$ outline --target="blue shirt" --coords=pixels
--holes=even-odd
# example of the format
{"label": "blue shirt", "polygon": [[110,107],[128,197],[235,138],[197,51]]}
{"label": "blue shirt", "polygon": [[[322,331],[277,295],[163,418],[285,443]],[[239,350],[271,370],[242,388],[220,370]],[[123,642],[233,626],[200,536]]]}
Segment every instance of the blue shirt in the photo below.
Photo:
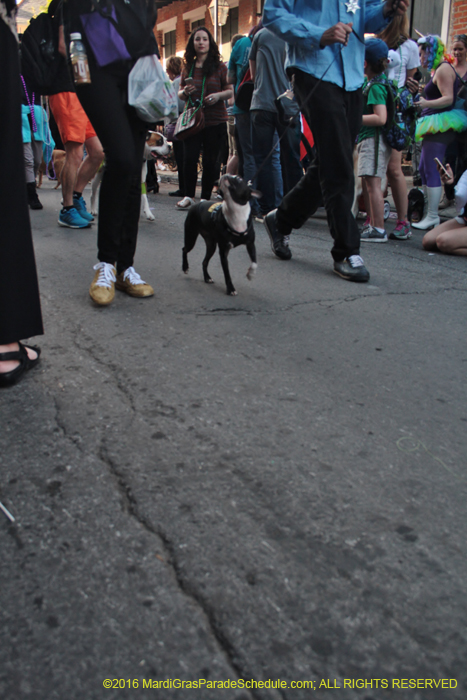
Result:
{"label": "blue shirt", "polygon": [[[251,41],[249,37],[241,37],[235,44],[232,50],[228,66],[228,70],[236,75],[236,82],[234,88],[234,93],[235,95],[249,65],[249,56],[251,45]],[[233,114],[242,114],[245,112],[235,105],[233,107]]]}
{"label": "blue shirt", "polygon": [[[379,0],[314,0],[266,0],[263,13],[263,25],[287,42],[287,52],[286,67],[295,67],[320,79],[329,67],[323,79],[349,91],[357,90],[363,85],[364,46],[353,33],[349,36],[348,45],[335,44],[321,48],[319,44],[324,31],[339,22],[348,23],[353,21],[353,28],[363,42],[365,32],[376,33],[382,30],[390,21],[392,17],[383,18],[383,2]],[[359,5],[355,13],[347,12],[350,5]]]}

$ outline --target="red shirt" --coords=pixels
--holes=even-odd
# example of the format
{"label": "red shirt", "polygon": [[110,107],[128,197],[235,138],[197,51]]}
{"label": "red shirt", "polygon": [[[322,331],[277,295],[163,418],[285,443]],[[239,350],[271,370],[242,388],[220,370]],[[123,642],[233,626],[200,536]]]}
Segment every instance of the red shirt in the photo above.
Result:
{"label": "red shirt", "polygon": [[[227,81],[227,64],[221,63],[218,70],[210,76],[206,77],[203,98],[211,94],[225,91],[229,85]],[[227,121],[228,117],[224,99],[211,106],[206,105],[204,109],[205,123],[206,126],[213,126]],[[203,79],[202,68],[194,68],[192,73],[193,83],[196,89],[191,95],[193,100],[201,99],[201,91]],[[185,85],[185,77],[181,78],[180,89],[183,89]]]}

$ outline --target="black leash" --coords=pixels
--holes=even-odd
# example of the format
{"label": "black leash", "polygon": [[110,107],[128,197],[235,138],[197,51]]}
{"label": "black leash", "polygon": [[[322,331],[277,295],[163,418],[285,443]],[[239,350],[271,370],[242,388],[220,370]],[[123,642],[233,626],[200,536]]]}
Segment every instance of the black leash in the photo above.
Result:
{"label": "black leash", "polygon": [[[254,175],[248,183],[249,186],[252,186],[252,182],[257,178],[258,174],[262,171],[270,157],[274,152],[278,143],[279,143],[285,135],[288,128],[292,125],[294,117],[292,116],[283,124],[286,128],[261,165],[257,170]],[[337,59],[337,58],[341,56],[343,48],[347,46],[348,36],[346,43],[340,45],[339,50],[332,61],[328,66],[323,74],[307,96],[302,104],[306,104],[311,98],[314,93],[317,89],[327,73],[333,65]],[[401,0],[394,0],[392,7],[392,14],[394,15],[400,4]],[[352,27],[352,33],[361,44],[365,45],[364,41]]]}
{"label": "black leash", "polygon": [[[347,42],[340,46],[338,52],[316,84],[304,100],[303,104],[305,104],[309,101],[316,90],[317,89],[327,73],[333,65],[337,59],[337,58],[341,56],[343,48],[347,46]],[[259,173],[260,173],[275,150],[277,145],[286,134],[286,129],[284,131],[261,165],[252,178],[248,183],[251,187],[253,182],[257,177]],[[292,125],[294,117],[290,117],[287,121],[282,123],[287,129]],[[365,45],[364,41],[352,27],[352,32],[361,44]],[[400,0],[395,0],[394,4],[395,6],[399,4]]]}
{"label": "black leash", "polygon": [[[292,115],[284,125],[286,128],[278,140],[264,160],[261,166],[256,171],[251,179],[247,184],[252,187],[252,184],[259,174],[263,169],[271,156],[274,152],[277,146],[285,135],[287,130],[293,123],[294,118]],[[327,73],[336,61],[338,57],[340,57],[343,49],[347,44],[343,45],[340,45],[339,51],[326,69],[323,74],[307,96],[302,104],[306,104],[311,98],[317,89]],[[362,41],[355,32],[353,32],[361,42]]]}

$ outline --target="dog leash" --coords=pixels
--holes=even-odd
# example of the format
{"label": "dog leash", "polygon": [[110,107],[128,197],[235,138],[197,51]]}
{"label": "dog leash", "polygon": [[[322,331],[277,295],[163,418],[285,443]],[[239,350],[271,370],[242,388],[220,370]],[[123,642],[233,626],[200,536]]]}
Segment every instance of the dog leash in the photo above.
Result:
{"label": "dog leash", "polygon": [[[286,131],[292,124],[294,117],[292,116],[287,121],[284,131],[278,140],[264,160],[261,166],[257,169],[252,178],[248,181],[248,185],[251,187],[254,181],[265,166],[267,162],[286,133]],[[339,46],[339,50],[318,81],[304,100],[303,104],[306,104],[311,98],[317,89],[327,73],[336,61],[342,54],[343,49],[347,44]],[[352,30],[359,40],[363,43],[354,30]]]}
{"label": "dog leash", "polygon": [[[265,159],[262,164],[248,183],[250,187],[254,181],[265,166],[267,162],[286,133],[286,131],[292,124],[294,117],[292,116],[287,121],[287,123],[284,122],[285,130],[271,150]],[[339,50],[318,81],[304,100],[303,104],[306,104],[311,98],[330,69],[338,58],[342,55],[342,50],[347,46],[348,38],[346,43],[339,46]],[[364,41],[357,33],[353,27],[351,32],[362,45],[366,45]],[[396,0],[393,4],[393,10],[395,11],[400,4],[400,0]]]}

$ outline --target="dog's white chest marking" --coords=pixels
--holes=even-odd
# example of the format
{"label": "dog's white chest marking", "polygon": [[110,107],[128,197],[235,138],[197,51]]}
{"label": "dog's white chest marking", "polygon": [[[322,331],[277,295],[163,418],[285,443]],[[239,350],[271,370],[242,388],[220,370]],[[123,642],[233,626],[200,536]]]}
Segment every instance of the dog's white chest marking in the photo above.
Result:
{"label": "dog's white chest marking", "polygon": [[231,197],[227,197],[224,195],[224,201],[222,205],[222,211],[225,219],[230,230],[236,233],[245,233],[248,227],[248,221],[250,214],[250,204],[240,205],[234,202]]}

